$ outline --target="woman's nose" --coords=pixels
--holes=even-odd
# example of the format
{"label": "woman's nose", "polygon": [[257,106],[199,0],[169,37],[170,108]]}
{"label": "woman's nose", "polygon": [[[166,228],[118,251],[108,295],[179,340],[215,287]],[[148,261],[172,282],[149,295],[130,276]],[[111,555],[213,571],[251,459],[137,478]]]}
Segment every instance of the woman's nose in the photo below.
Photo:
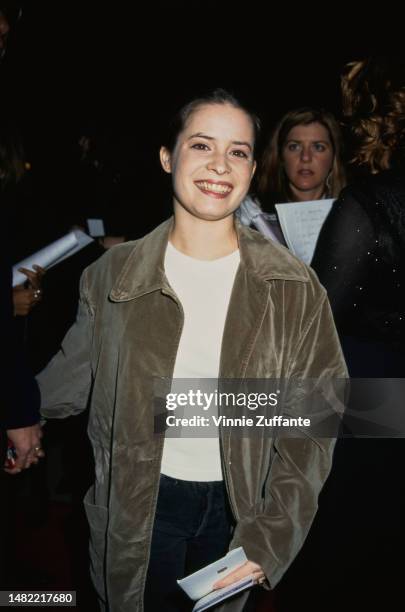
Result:
{"label": "woman's nose", "polygon": [[312,152],[310,147],[303,146],[301,150],[301,156],[300,154],[301,160],[302,161],[311,161],[312,157]]}
{"label": "woman's nose", "polygon": [[207,169],[215,172],[221,175],[230,172],[230,168],[228,160],[225,154],[224,154],[218,152],[213,154],[207,165]]}

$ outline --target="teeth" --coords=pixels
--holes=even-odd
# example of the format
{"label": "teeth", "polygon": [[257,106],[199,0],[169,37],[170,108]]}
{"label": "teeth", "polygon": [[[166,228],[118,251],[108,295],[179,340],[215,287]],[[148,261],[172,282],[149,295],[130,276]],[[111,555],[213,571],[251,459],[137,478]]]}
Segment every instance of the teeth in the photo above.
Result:
{"label": "teeth", "polygon": [[203,181],[201,182],[196,182],[197,186],[207,191],[211,191],[217,193],[228,193],[232,190],[229,186],[216,184],[212,183],[208,183]]}

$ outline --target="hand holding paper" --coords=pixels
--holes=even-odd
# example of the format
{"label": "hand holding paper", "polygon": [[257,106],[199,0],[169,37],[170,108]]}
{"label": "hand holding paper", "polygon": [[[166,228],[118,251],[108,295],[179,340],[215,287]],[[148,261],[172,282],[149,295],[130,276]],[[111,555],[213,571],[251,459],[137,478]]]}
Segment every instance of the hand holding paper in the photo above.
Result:
{"label": "hand holding paper", "polygon": [[35,290],[40,290],[42,283],[42,279],[45,273],[45,269],[38,265],[33,265],[33,270],[22,267],[17,270],[26,276],[28,281],[31,288]]}
{"label": "hand holding paper", "polygon": [[27,316],[34,307],[39,303],[42,298],[42,278],[46,271],[41,267],[35,264],[33,267],[35,271],[24,268],[19,268],[18,272],[26,276],[26,283],[22,283],[13,287],[13,294],[14,316]]}
{"label": "hand holding paper", "polygon": [[213,584],[213,590],[218,589],[226,587],[247,577],[247,576],[251,576],[255,579],[256,583],[260,583],[265,577],[264,573],[260,565],[250,561],[247,561],[242,565],[238,567],[225,577],[218,581]]}
{"label": "hand holding paper", "polygon": [[[207,566],[189,576],[178,581],[179,586],[185,591],[190,598],[196,601],[193,612],[201,612],[238,593],[253,586],[264,579],[264,575],[261,569],[258,565],[247,560],[247,558],[242,547],[229,551],[226,556]],[[219,576],[225,577],[218,580]]]}
{"label": "hand holding paper", "polygon": [[23,283],[27,280],[26,274],[21,272],[20,268],[32,269],[35,264],[44,268],[49,268],[75,253],[94,240],[88,236],[83,232],[79,230],[74,230],[36,253],[13,266],[13,287]]}

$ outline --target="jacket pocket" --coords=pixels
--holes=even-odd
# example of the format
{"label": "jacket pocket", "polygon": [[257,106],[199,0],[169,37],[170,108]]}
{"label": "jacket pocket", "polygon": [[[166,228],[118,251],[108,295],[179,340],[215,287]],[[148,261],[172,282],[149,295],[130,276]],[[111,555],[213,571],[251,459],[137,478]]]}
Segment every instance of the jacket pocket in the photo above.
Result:
{"label": "jacket pocket", "polygon": [[92,580],[98,595],[102,601],[106,602],[105,575],[105,565],[106,543],[108,519],[108,509],[103,506],[96,505],[90,502],[94,499],[94,485],[87,492],[83,501],[87,518],[89,524],[90,536],[89,546],[90,570]]}

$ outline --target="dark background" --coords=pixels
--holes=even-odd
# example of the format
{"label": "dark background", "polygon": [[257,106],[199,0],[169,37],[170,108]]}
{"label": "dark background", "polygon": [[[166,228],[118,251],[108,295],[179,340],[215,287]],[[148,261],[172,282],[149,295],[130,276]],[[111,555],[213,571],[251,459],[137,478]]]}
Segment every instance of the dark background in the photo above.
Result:
{"label": "dark background", "polygon": [[[322,106],[340,114],[339,72],[345,63],[377,50],[377,37],[364,19],[358,27],[353,27],[353,16],[342,13],[338,22],[335,7],[324,7],[321,14],[306,6],[299,14],[293,6],[284,6],[285,14],[280,14],[280,6],[254,0],[247,2],[179,1],[172,2],[126,3],[66,2],[25,2],[22,18],[13,32],[3,68],[3,85],[8,91],[2,98],[8,106],[8,114],[21,129],[30,160],[53,186],[53,206],[58,207],[58,186],[69,180],[69,169],[72,157],[77,154],[77,138],[86,130],[110,130],[116,140],[111,155],[119,158],[120,169],[132,182],[132,196],[147,229],[169,213],[170,206],[157,155],[165,125],[175,109],[192,96],[219,86],[230,89],[262,117],[265,134],[285,111],[301,105]],[[315,22],[321,16],[320,26]]]}

